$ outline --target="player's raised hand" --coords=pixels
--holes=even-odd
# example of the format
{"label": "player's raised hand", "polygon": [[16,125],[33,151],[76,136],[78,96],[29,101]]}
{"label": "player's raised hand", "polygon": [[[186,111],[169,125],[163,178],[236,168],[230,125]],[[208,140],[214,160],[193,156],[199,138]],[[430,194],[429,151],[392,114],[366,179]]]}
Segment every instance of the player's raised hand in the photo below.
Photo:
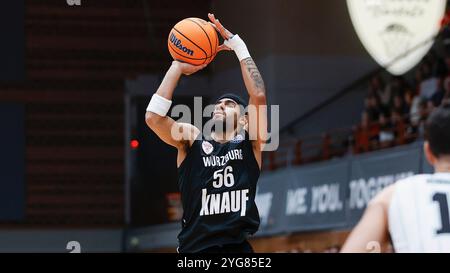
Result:
{"label": "player's raised hand", "polygon": [[190,75],[206,67],[208,65],[206,64],[198,65],[194,65],[177,61],[173,61],[172,64],[179,72],[185,75]]}
{"label": "player's raised hand", "polygon": [[[214,14],[208,13],[208,18],[209,18],[211,22],[209,22],[220,34],[224,40],[227,40],[234,36],[233,35],[233,34],[223,26],[219,20],[215,18]],[[224,50],[231,50],[230,48],[223,44],[218,47],[218,52]]]}

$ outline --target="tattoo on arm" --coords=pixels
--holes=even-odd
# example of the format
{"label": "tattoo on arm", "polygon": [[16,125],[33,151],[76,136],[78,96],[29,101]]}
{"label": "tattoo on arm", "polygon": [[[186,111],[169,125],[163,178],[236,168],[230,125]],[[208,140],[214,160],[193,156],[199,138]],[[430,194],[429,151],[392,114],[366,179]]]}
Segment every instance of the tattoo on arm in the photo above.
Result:
{"label": "tattoo on arm", "polygon": [[250,57],[243,60],[246,68],[250,75],[250,76],[254,83],[257,88],[263,90],[265,89],[264,82],[258,69],[256,66],[256,65],[251,57]]}

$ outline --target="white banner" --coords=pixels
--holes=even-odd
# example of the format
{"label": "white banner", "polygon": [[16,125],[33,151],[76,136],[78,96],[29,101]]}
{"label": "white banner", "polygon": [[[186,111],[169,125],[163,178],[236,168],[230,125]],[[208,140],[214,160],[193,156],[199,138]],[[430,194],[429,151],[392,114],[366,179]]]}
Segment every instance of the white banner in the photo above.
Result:
{"label": "white banner", "polygon": [[399,75],[403,74],[420,62],[423,57],[427,54],[433,43],[433,37],[439,32],[440,26],[440,22],[445,12],[446,0],[347,0],[347,4],[352,22],[357,33],[362,43],[371,56],[382,66],[386,68],[389,72],[395,75]]}

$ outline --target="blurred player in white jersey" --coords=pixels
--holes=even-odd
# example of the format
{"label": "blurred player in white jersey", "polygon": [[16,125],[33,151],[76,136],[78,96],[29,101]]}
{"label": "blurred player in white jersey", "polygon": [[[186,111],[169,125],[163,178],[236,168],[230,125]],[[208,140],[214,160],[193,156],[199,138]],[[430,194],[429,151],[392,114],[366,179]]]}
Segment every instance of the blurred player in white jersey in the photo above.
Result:
{"label": "blurred player in white jersey", "polygon": [[398,181],[394,184],[385,188],[369,203],[361,220],[351,233],[340,252],[369,252],[375,245],[384,246],[391,240],[395,252],[450,252],[450,215],[449,211],[450,199],[450,102],[448,101],[431,113],[426,123],[425,135],[424,152],[428,161],[435,169],[435,174],[427,174],[417,175]]}

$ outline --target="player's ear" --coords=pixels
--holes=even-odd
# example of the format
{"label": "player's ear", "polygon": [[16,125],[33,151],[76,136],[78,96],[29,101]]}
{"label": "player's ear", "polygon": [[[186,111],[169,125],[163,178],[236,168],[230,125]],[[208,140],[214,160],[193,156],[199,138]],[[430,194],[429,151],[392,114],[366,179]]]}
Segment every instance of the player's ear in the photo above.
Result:
{"label": "player's ear", "polygon": [[423,147],[426,158],[430,165],[434,166],[437,160],[436,156],[432,153],[430,146],[428,141],[425,141]]}

